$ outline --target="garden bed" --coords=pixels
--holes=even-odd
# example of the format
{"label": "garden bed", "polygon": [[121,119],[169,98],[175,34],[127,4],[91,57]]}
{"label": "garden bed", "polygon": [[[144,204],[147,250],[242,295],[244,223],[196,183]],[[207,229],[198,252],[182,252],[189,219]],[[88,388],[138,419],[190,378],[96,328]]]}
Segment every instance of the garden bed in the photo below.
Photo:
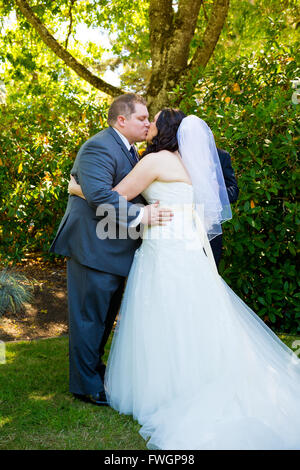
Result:
{"label": "garden bed", "polygon": [[67,295],[66,268],[66,264],[64,260],[59,260],[53,263],[43,261],[38,258],[25,260],[15,266],[13,270],[18,273],[23,274],[33,284],[33,302],[24,304],[24,309],[18,313],[9,312],[0,318],[0,340],[5,341],[10,341],[32,339],[61,336],[68,333],[68,318]]}

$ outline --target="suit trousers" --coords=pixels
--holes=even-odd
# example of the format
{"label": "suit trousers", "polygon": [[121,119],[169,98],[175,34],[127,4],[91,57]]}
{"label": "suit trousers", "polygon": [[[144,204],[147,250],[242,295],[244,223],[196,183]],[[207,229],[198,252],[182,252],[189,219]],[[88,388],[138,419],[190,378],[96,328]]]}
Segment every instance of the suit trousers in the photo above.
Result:
{"label": "suit trousers", "polygon": [[222,251],[222,234],[221,234],[211,240],[210,243],[214,257],[216,264],[217,268],[218,267],[221,259]]}
{"label": "suit trousers", "polygon": [[104,390],[104,385],[99,373],[101,369],[104,348],[111,331],[120,306],[125,282],[125,277],[96,270],[80,264],[70,257],[67,261],[67,276],[69,319],[69,388],[71,393],[82,394],[93,394]]}

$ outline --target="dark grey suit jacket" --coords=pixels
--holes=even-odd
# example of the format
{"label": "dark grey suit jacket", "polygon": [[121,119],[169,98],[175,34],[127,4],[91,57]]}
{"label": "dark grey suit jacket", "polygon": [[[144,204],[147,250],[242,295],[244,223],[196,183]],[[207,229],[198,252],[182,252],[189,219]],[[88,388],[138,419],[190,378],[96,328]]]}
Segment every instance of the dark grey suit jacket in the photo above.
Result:
{"label": "dark grey suit jacket", "polygon": [[234,171],[232,167],[231,160],[229,153],[224,150],[218,148],[217,149],[222,169],[226,187],[228,195],[229,201],[231,204],[237,201],[239,193],[239,190],[235,176]]}
{"label": "dark grey suit jacket", "polygon": [[[230,203],[234,203],[238,198],[239,190],[235,176],[234,171],[231,164],[231,159],[229,153],[221,149],[217,149],[223,173],[224,178],[229,200]],[[222,234],[210,240],[211,246],[217,266],[218,266],[221,259],[222,251]]]}
{"label": "dark grey suit jacket", "polygon": [[[133,231],[129,227],[130,222],[134,220],[140,211],[140,206],[135,204],[145,205],[145,201],[140,195],[130,202],[112,190],[132,169],[136,162],[116,132],[110,127],[95,135],[82,145],[77,155],[71,172],[79,183],[86,200],[76,196],[69,196],[67,208],[49,251],[75,259],[79,263],[97,270],[123,276],[128,275],[135,251],[141,243],[141,239],[132,239],[127,235]],[[121,226],[126,238],[109,239],[111,238],[99,239],[96,232],[98,223],[106,217],[108,221],[108,228],[117,227],[117,237]],[[98,206],[103,209],[107,203],[115,209],[115,216],[111,217],[111,213],[96,214]]]}

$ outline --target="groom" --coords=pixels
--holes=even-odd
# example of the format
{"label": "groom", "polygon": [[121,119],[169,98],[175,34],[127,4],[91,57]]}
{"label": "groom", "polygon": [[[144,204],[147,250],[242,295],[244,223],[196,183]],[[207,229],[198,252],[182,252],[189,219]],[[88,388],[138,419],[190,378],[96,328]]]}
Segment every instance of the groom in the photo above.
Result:
{"label": "groom", "polygon": [[[237,201],[239,193],[239,190],[235,176],[234,171],[232,167],[230,155],[229,153],[221,149],[217,148],[219,158],[223,174],[228,196],[229,201],[231,204]],[[210,242],[217,268],[221,260],[223,239],[222,234],[210,240]]]}
{"label": "groom", "polygon": [[[135,251],[141,243],[140,237],[131,237],[132,230],[140,224],[160,225],[171,219],[171,212],[165,209],[159,210],[157,204],[140,207],[146,203],[140,195],[129,202],[112,189],[129,173],[138,161],[137,153],[132,143],[145,140],[150,125],[146,102],[140,95],[126,94],[115,99],[108,112],[108,123],[110,127],[98,133],[83,144],[76,157],[71,173],[81,186],[85,199],[75,196],[69,196],[68,204],[50,251],[67,257],[67,275],[69,318],[69,373],[70,391],[75,397],[97,405],[107,405],[103,382],[104,380],[105,366],[102,360],[105,345],[109,336],[121,302],[125,279],[129,272]],[[110,228],[115,235],[110,238],[98,237],[97,229],[104,219],[104,211]],[[122,231],[124,235],[118,237]]]}

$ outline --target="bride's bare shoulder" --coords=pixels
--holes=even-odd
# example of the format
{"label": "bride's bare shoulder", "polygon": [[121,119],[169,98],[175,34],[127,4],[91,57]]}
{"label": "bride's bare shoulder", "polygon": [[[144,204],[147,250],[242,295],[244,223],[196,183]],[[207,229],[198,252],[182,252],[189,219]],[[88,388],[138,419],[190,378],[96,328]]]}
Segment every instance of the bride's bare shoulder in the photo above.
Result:
{"label": "bride's bare shoulder", "polygon": [[140,159],[140,162],[149,163],[147,164],[158,162],[161,156],[161,153],[165,151],[159,151],[161,152],[156,152],[150,153],[146,155]]}
{"label": "bride's bare shoulder", "polygon": [[166,150],[160,150],[162,151],[150,153],[146,155],[142,158],[141,159],[139,164],[141,168],[145,168],[145,170],[150,167],[154,171],[161,171],[162,168],[169,167],[172,163],[172,159],[174,159],[174,155],[170,151]]}
{"label": "bride's bare shoulder", "polygon": [[161,150],[157,152],[150,153],[143,157],[142,159],[147,159],[155,161],[164,158],[171,158],[173,155],[173,153],[168,150]]}

